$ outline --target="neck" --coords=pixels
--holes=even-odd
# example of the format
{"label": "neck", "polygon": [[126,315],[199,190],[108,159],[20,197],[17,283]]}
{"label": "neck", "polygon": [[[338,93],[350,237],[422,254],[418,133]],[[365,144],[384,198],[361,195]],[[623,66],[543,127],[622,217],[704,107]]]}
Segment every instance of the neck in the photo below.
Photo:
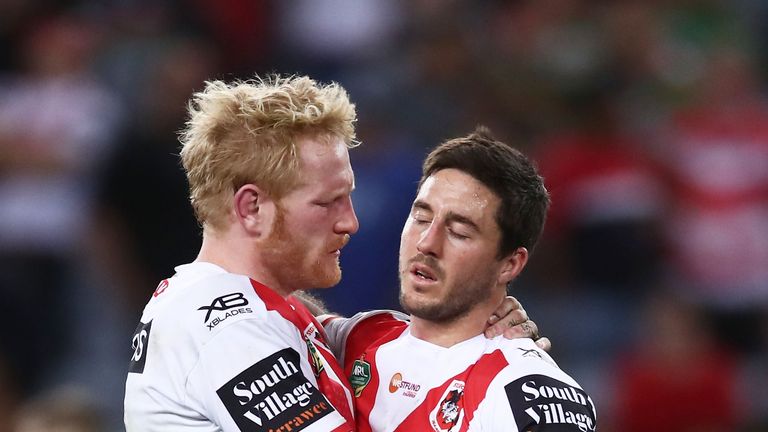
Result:
{"label": "neck", "polygon": [[486,301],[477,305],[465,315],[455,320],[448,322],[436,322],[427,320],[411,315],[410,333],[417,338],[439,346],[447,348],[482,334],[487,326],[487,321],[491,315],[503,300],[503,296],[493,296]]}
{"label": "neck", "polygon": [[237,236],[230,235],[226,232],[214,231],[206,228],[204,231],[202,245],[195,262],[206,262],[217,265],[230,273],[244,275],[263,284],[283,297],[286,297],[296,290],[282,286],[279,282],[263,264],[257,249],[247,240],[242,240]]}

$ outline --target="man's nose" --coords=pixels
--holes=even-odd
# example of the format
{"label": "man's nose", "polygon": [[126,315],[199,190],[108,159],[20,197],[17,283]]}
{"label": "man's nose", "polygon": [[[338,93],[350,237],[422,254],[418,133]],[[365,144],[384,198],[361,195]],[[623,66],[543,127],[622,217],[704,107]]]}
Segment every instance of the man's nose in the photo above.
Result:
{"label": "man's nose", "polygon": [[440,228],[434,220],[421,234],[419,241],[417,243],[417,250],[423,254],[436,257],[440,256],[442,241]]}
{"label": "man's nose", "polygon": [[340,234],[347,234],[351,235],[357,232],[359,228],[359,222],[352,203],[351,198],[348,198],[341,212],[341,216],[335,226],[335,231]]}

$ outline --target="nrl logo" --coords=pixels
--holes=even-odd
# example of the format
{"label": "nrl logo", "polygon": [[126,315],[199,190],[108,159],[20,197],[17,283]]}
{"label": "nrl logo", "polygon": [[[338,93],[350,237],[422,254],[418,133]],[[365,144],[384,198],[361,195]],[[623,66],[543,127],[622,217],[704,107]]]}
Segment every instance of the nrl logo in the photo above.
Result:
{"label": "nrl logo", "polygon": [[363,390],[367,386],[371,379],[370,364],[363,360],[355,360],[350,378],[350,383],[353,388],[355,397],[359,397]]}

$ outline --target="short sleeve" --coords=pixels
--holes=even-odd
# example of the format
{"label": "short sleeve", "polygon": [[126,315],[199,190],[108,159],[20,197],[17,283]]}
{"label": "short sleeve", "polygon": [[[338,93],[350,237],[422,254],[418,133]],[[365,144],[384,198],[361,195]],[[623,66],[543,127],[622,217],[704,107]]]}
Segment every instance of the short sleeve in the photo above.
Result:
{"label": "short sleeve", "polygon": [[[592,398],[582,389],[573,383],[562,380],[562,377],[555,377],[542,374],[528,374],[491,389],[489,404],[483,408],[482,428],[477,429],[486,432],[497,432],[515,430],[520,431],[587,432],[596,430],[596,413]],[[510,424],[516,425],[516,429],[509,429]]]}
{"label": "short sleeve", "polygon": [[400,312],[389,310],[377,310],[359,313],[350,318],[346,318],[330,315],[318,316],[318,321],[322,324],[325,330],[328,342],[334,354],[341,364],[345,365],[346,359],[355,358],[363,348],[394,329],[407,326],[408,316]]}
{"label": "short sleeve", "polygon": [[225,431],[260,431],[264,430],[321,431],[332,431],[346,423],[344,417],[331,405],[318,388],[317,382],[306,357],[307,346],[298,333],[288,326],[262,319],[248,319],[229,325],[208,341],[200,350],[199,360],[188,376],[186,391],[191,406],[197,406]]}

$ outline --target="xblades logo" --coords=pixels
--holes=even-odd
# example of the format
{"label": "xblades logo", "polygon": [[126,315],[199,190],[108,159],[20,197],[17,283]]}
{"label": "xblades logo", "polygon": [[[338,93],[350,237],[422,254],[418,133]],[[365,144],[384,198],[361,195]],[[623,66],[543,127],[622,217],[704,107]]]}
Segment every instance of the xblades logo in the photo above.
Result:
{"label": "xblades logo", "polygon": [[534,357],[542,358],[541,354],[536,350],[534,349],[528,349],[518,348],[518,350],[523,351],[522,356],[525,357],[531,357],[536,356]]}
{"label": "xblades logo", "polygon": [[245,306],[249,304],[248,300],[244,298],[244,294],[240,292],[236,292],[219,297],[213,300],[210,306],[203,306],[197,309],[200,310],[207,310],[206,317],[205,315],[204,323],[208,322],[213,311],[223,311],[238,307]]}
{"label": "xblades logo", "polygon": [[140,322],[134,334],[131,347],[133,351],[130,362],[129,368],[129,372],[136,373],[143,373],[144,368],[147,356],[147,352],[149,345],[149,341],[151,330],[152,321],[145,323]]}

